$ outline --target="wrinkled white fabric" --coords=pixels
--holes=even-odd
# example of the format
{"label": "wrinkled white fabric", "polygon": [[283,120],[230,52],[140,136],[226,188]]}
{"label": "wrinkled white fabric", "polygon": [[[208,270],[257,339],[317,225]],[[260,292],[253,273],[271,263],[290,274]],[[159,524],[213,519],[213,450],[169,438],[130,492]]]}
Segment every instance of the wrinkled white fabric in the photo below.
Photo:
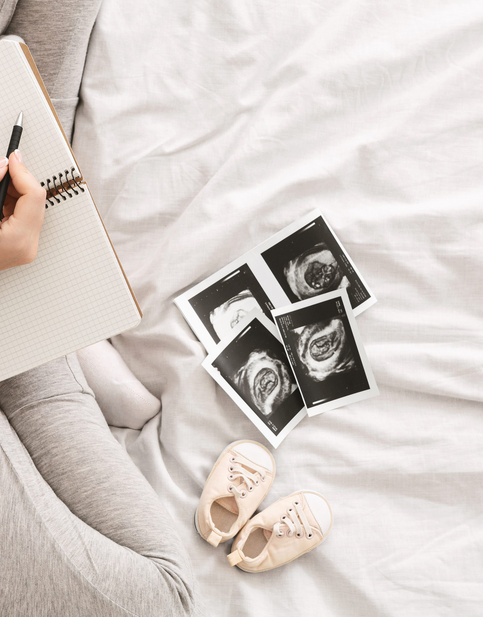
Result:
{"label": "wrinkled white fabric", "polygon": [[[75,130],[74,149],[144,313],[143,324],[113,341],[131,370],[162,403],[162,411],[139,431],[112,429],[156,489],[169,496],[168,508],[180,523],[213,617],[298,614],[306,616],[411,617],[453,615],[480,617],[483,598],[482,460],[482,262],[483,142],[482,138],[483,4],[476,0],[429,0],[423,3],[364,0],[277,2],[151,1],[104,0],[89,50]],[[276,451],[277,475],[264,505],[302,488],[321,492],[330,502],[335,519],[331,534],[321,547],[283,568],[253,577],[226,566],[229,546],[211,547],[197,536],[192,520],[204,482],[220,452],[236,438],[264,439],[201,367],[204,351],[172,301],[177,294],[316,207],[321,209],[379,300],[357,319],[381,393],[379,397],[302,421]]]}

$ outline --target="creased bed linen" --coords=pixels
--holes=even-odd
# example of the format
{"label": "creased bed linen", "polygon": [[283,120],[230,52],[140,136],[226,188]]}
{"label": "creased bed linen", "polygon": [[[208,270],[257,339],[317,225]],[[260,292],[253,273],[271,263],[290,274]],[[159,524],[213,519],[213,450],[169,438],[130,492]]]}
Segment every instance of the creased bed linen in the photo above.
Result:
{"label": "creased bed linen", "polygon": [[[253,2],[104,0],[89,48],[74,135],[74,149],[145,316],[140,326],[112,341],[134,374],[162,402],[162,411],[138,430],[125,425],[111,428],[168,506],[193,560],[211,615],[237,617],[294,615],[343,617],[480,616],[483,609],[482,303],[483,99],[483,4],[472,0],[412,2],[347,1]],[[228,567],[226,545],[214,549],[197,536],[192,520],[205,479],[222,449],[234,439],[264,439],[201,367],[205,352],[173,303],[175,296],[316,207],[322,210],[379,300],[357,320],[381,396],[302,421],[275,452],[278,474],[264,505],[301,488],[322,492],[333,506],[334,526],[324,546],[283,568],[256,576]]]}

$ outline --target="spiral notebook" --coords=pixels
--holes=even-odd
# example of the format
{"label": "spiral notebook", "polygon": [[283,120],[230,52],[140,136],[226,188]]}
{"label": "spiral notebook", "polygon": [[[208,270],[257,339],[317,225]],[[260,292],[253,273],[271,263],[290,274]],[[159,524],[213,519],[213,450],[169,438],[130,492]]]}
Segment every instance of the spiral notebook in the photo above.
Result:
{"label": "spiral notebook", "polygon": [[0,41],[0,152],[6,152],[13,124],[19,112],[23,111],[24,127],[20,148],[25,164],[47,191],[45,216],[36,261],[0,273],[0,381],[134,327],[141,321],[141,312],[110,241],[87,185],[68,143],[28,48],[23,43]]}

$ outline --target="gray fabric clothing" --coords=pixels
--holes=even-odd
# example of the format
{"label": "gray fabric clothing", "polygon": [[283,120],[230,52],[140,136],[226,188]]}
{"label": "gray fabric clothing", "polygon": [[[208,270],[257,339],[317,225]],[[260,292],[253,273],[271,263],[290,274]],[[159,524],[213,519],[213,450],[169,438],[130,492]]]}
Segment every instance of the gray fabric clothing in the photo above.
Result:
{"label": "gray fabric clothing", "polygon": [[4,412],[0,417],[0,615],[11,617],[112,617],[121,615],[158,616],[199,615],[193,591],[194,584],[189,560],[173,523],[155,492],[111,434],[74,355],[60,359],[0,383],[0,406]]}
{"label": "gray fabric clothing", "polygon": [[[60,359],[0,383],[0,434],[0,617],[117,617],[124,615],[171,617],[201,614],[190,564],[184,547],[160,499],[111,434],[74,355]],[[0,0],[0,34],[19,35],[29,46],[68,138],[72,135],[74,117],[89,38],[101,0]]]}
{"label": "gray fabric clothing", "polygon": [[17,5],[17,0],[0,0],[0,35],[6,32],[7,28],[10,23]]}
{"label": "gray fabric clothing", "polygon": [[32,54],[50,96],[68,139],[72,139],[74,118],[90,35],[101,4],[101,0],[20,0],[4,0],[3,7],[0,0],[0,34],[16,35],[22,37]]}

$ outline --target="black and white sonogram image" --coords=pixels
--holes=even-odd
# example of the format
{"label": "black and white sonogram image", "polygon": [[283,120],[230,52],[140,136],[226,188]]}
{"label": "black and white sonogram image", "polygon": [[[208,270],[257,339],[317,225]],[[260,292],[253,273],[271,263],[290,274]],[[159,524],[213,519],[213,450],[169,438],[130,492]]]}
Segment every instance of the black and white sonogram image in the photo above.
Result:
{"label": "black and white sonogram image", "polygon": [[311,247],[287,262],[284,268],[284,275],[291,290],[297,298],[301,300],[325,293],[343,287],[348,287],[350,284],[341,267],[334,256],[325,243],[321,242]]}
{"label": "black and white sonogram image", "polygon": [[292,303],[324,294],[342,288],[346,289],[353,308],[357,307],[368,300],[371,296],[356,271],[347,255],[322,217],[318,216],[312,221],[268,249],[262,252],[262,256],[280,285]]}
{"label": "black and white sonogram image", "polygon": [[282,344],[258,319],[254,318],[229,344],[212,363],[212,364],[249,407],[275,433],[279,432],[304,406]]}
{"label": "black and white sonogram image", "polygon": [[270,310],[273,305],[248,266],[245,264],[204,289],[189,300],[189,302],[215,343],[216,343],[231,335],[234,328],[238,326],[248,313],[258,307],[266,316],[272,319]]}
{"label": "black and white sonogram image", "polygon": [[354,352],[341,317],[332,317],[313,324],[309,324],[293,330],[296,340],[296,352],[305,373],[315,382],[321,382],[327,379],[332,375],[349,371],[355,367]]}
{"label": "black and white sonogram image", "polygon": [[348,300],[346,306],[341,297],[341,292],[335,292],[326,298],[315,298],[275,312],[275,319],[307,408],[318,406],[354,395],[354,399],[361,393],[375,388],[370,368],[367,362]]}
{"label": "black and white sonogram image", "polygon": [[296,388],[295,380],[287,364],[269,351],[261,349],[254,349],[245,361],[232,377],[234,383],[242,394],[246,401],[254,405],[265,417],[269,417],[278,407]]}

